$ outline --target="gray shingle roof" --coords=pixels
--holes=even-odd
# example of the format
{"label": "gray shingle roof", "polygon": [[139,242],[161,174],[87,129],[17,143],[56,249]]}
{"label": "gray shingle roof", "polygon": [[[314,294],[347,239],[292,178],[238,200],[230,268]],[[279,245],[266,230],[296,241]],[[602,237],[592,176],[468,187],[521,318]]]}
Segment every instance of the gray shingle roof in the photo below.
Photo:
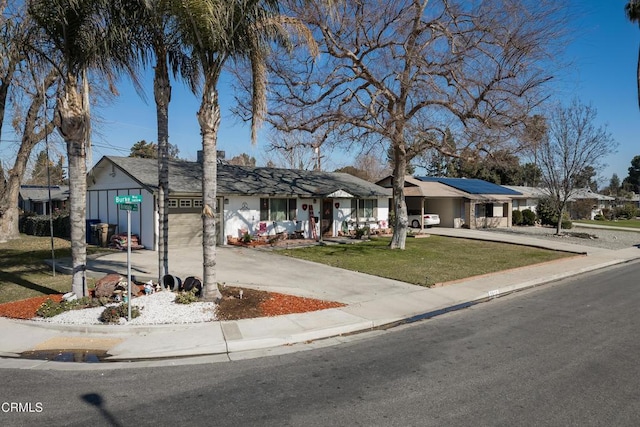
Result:
{"label": "gray shingle roof", "polygon": [[[49,199],[49,191],[47,186],[31,185],[21,185],[19,193],[23,200],[30,200],[35,202],[48,201]],[[69,186],[51,186],[51,200],[57,200],[64,201],[69,198]]]}
{"label": "gray shingle roof", "polygon": [[[283,196],[310,197],[324,197],[341,190],[359,198],[374,197],[387,197],[391,195],[390,190],[348,174],[317,171],[294,170],[277,168],[237,166],[225,164],[217,164],[218,194],[222,195]],[[169,192],[173,194],[201,193],[202,168],[201,163],[178,160],[169,160]],[[97,163],[98,168],[102,162],[111,162],[126,172],[135,180],[152,191],[157,190],[157,159],[105,156]]]}

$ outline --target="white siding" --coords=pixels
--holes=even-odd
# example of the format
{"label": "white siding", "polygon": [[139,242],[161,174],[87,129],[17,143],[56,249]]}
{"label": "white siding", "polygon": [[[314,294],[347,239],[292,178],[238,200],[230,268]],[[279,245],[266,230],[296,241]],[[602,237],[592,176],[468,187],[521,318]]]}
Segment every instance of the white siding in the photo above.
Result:
{"label": "white siding", "polygon": [[155,203],[153,194],[143,189],[127,175],[117,169],[112,170],[108,168],[103,174],[88,177],[87,208],[86,214],[87,220],[98,220],[103,223],[113,224],[117,226],[116,233],[127,233],[127,211],[119,209],[115,202],[115,196],[139,194],[143,195],[143,201],[138,206],[138,212],[131,212],[131,233],[140,236],[140,243],[148,249],[156,250],[155,230],[157,219],[155,212]]}

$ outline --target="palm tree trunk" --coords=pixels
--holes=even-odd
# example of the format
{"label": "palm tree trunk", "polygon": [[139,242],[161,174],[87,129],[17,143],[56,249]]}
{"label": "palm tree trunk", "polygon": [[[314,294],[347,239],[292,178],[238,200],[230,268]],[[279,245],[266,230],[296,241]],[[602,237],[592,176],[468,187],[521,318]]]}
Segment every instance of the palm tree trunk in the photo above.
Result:
{"label": "palm tree trunk", "polygon": [[221,295],[217,287],[215,265],[216,267],[216,233],[217,181],[217,135],[221,118],[217,87],[218,73],[214,72],[206,75],[201,106],[197,115],[201,130],[203,147],[202,170],[203,209],[202,213],[203,223],[203,282],[202,299],[206,301],[214,301],[220,299]]}
{"label": "palm tree trunk", "polygon": [[158,140],[158,194],[157,203],[159,219],[158,267],[158,282],[161,283],[162,278],[169,272],[168,258],[168,233],[169,229],[168,218],[169,196],[168,134],[168,110],[171,94],[171,89],[166,61],[166,53],[162,56],[157,52],[158,59],[155,70],[154,83],[154,93],[156,105]]}
{"label": "palm tree trunk", "polygon": [[67,145],[67,150],[69,169],[69,183],[70,195],[69,199],[71,234],[72,278],[72,292],[79,296],[87,296],[86,271],[86,174],[87,170],[86,161],[86,143],[89,121],[89,117],[83,102],[83,96],[79,91],[76,77],[67,73],[62,96],[57,99],[57,110],[59,117],[59,130]]}

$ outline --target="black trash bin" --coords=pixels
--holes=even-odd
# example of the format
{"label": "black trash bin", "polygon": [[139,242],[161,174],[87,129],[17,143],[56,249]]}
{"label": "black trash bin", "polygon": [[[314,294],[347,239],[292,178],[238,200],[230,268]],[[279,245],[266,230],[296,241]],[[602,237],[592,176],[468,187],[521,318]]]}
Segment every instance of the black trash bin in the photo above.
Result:
{"label": "black trash bin", "polygon": [[86,222],[86,243],[94,245],[98,244],[96,233],[96,225],[101,222],[100,219],[87,219]]}

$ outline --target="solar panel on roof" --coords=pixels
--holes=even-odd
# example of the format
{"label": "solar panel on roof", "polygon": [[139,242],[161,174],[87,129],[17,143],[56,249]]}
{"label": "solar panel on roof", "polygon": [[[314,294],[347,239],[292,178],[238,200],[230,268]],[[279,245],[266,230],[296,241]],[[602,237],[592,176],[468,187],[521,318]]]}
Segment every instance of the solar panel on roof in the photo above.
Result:
{"label": "solar panel on roof", "polygon": [[470,194],[481,194],[504,195],[520,195],[521,193],[511,189],[492,183],[478,179],[455,178],[433,177],[416,177],[418,180],[426,182],[439,182],[441,183]]}

